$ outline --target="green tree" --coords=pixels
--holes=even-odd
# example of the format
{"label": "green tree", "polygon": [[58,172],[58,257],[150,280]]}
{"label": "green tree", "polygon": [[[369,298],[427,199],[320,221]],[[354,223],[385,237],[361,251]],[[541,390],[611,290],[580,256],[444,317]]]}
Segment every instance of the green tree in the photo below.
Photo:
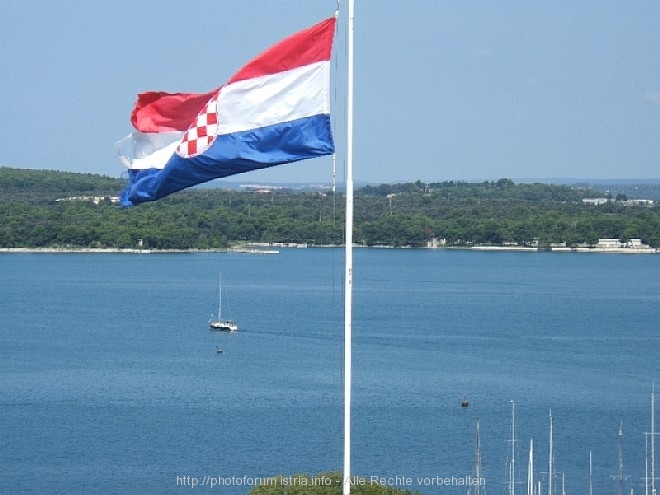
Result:
{"label": "green tree", "polygon": [[[248,495],[342,495],[342,474],[335,472],[326,472],[315,475],[299,474],[290,476],[280,475],[267,479],[267,481],[251,490]],[[373,483],[368,479],[361,477],[352,477],[351,493],[357,495],[421,495],[421,493]]]}

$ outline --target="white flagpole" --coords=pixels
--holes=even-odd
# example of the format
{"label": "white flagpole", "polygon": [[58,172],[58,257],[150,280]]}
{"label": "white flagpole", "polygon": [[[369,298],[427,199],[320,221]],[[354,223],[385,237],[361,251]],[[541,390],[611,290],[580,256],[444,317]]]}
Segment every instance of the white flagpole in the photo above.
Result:
{"label": "white flagpole", "polygon": [[346,214],[345,237],[345,325],[344,348],[344,458],[343,481],[343,495],[349,495],[351,487],[351,460],[350,456],[351,436],[351,392],[352,372],[351,368],[352,352],[352,277],[353,211],[353,38],[354,4],[353,0],[348,0],[347,63],[347,124],[346,187]]}

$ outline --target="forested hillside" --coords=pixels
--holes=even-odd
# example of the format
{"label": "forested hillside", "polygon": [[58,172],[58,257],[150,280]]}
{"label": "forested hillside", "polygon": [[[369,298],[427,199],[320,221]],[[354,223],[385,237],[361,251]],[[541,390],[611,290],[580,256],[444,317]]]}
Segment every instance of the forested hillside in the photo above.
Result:
{"label": "forested hillside", "polygon": [[66,195],[98,195],[109,194],[116,195],[117,191],[121,188],[124,181],[94,174],[89,174],[42,170],[29,170],[0,167],[0,201],[4,202],[12,200],[48,201]]}
{"label": "forested hillside", "polygon": [[[150,249],[218,249],[242,242],[295,242],[313,245],[341,244],[343,240],[344,197],[320,192],[299,192],[275,189],[270,192],[249,192],[207,188],[186,190],[159,201],[125,209],[110,200],[123,188],[123,181],[98,175],[0,168],[0,247],[136,247],[139,239]],[[536,241],[541,246],[564,242],[568,245],[595,244],[599,238],[640,239],[653,247],[660,247],[660,208],[656,206],[626,206],[615,198],[601,205],[585,204],[583,198],[605,197],[603,193],[587,188],[542,184],[515,184],[508,179],[479,183],[460,182],[388,184],[357,189],[355,199],[355,242],[370,246],[378,245],[424,247],[432,239],[445,239],[448,246],[497,245],[505,244],[528,245]]]}

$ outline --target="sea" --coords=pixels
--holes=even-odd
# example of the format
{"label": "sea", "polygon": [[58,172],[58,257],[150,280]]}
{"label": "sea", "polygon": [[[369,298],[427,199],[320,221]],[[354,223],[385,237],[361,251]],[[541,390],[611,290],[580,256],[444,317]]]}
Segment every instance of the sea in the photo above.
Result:
{"label": "sea", "polygon": [[[289,479],[300,472],[314,476],[343,469],[344,387],[344,250],[339,248],[282,248],[278,254],[234,253],[0,253],[0,494],[166,494],[191,493],[248,494],[253,487],[280,474]],[[353,252],[351,473],[367,481],[428,494],[466,494],[474,481],[478,420],[481,494],[526,494],[532,440],[534,484],[547,494],[552,437],[554,494],[644,494],[650,474],[651,388],[660,386],[660,256],[648,255],[359,248]],[[223,281],[223,316],[231,316],[240,325],[237,333],[210,332],[207,323],[217,305],[219,275]],[[656,438],[656,460],[660,455],[660,437]]]}

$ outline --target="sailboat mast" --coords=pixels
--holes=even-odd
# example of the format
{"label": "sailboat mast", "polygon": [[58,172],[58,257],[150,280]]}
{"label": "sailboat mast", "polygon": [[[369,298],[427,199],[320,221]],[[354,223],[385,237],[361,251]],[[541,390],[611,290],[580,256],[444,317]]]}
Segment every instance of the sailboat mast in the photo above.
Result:
{"label": "sailboat mast", "polygon": [[549,417],[549,446],[548,469],[548,487],[547,491],[548,495],[554,495],[553,488],[553,479],[554,475],[553,468],[553,423],[551,411],[550,410]]}
{"label": "sailboat mast", "polygon": [[476,483],[474,486],[474,490],[473,495],[479,495],[480,490],[481,470],[481,465],[480,442],[480,425],[479,418],[477,418],[476,427],[475,453],[474,464],[474,471]]}
{"label": "sailboat mast", "polygon": [[511,399],[511,412],[512,416],[511,425],[511,456],[509,478],[509,495],[515,495],[515,444],[516,440],[515,429],[515,402]]}
{"label": "sailboat mast", "polygon": [[593,481],[592,460],[592,452],[590,449],[589,454],[589,495],[593,495]]}
{"label": "sailboat mast", "polygon": [[651,397],[651,495],[656,495],[655,480],[655,434],[655,386],[653,382]]}
{"label": "sailboat mast", "polygon": [[617,495],[623,495],[623,465],[622,442],[623,433],[622,426],[622,421],[620,427],[618,434],[618,477],[617,475],[618,480]]}
{"label": "sailboat mast", "polygon": [[528,470],[528,478],[527,495],[534,495],[534,470],[533,447],[533,439],[530,439],[529,455]]}
{"label": "sailboat mast", "polygon": [[645,431],[645,478],[644,476],[645,484],[645,495],[649,495],[649,480],[648,465],[649,461],[648,456],[648,439],[649,433]]}
{"label": "sailboat mast", "polygon": [[218,296],[219,300],[218,307],[218,320],[221,320],[222,316],[222,277],[221,273],[219,277],[218,292]]}
{"label": "sailboat mast", "polygon": [[351,367],[352,353],[352,286],[353,258],[352,254],[353,234],[353,115],[353,46],[354,24],[354,0],[348,0],[347,53],[347,132],[346,177],[346,211],[345,234],[345,323],[344,350],[344,455],[343,478],[343,495],[349,495],[351,486],[350,474],[351,460],[351,392],[352,371]]}

